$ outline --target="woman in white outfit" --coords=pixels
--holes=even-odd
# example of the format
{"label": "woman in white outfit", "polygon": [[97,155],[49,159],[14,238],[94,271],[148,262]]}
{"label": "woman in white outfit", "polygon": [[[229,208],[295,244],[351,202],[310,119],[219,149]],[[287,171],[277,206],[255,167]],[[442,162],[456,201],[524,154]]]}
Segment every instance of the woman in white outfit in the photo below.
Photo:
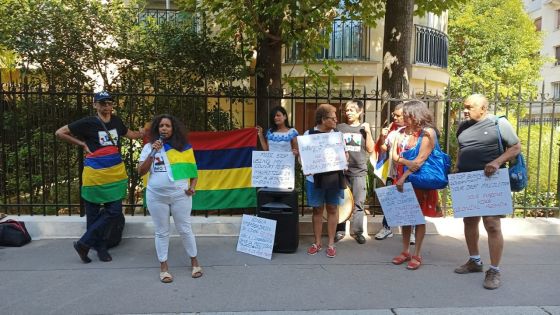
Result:
{"label": "woman in white outfit", "polygon": [[197,170],[192,147],[188,144],[185,126],[172,115],[162,114],[153,119],[150,130],[150,142],[144,146],[139,161],[138,172],[141,177],[149,172],[146,196],[146,203],[155,227],[155,245],[158,259],[160,263],[160,280],[165,283],[173,282],[173,276],[169,273],[167,260],[168,256],[170,225],[170,211],[174,219],[175,225],[187,254],[190,258],[192,267],[192,278],[202,277],[203,272],[197,260],[197,250],[195,238],[191,225],[192,196],[194,195],[197,182]]}

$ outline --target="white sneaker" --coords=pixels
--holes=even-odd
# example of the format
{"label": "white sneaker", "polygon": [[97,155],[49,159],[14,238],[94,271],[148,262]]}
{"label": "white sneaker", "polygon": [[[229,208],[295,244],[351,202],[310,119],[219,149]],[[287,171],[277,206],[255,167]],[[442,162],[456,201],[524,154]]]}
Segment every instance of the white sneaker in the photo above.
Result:
{"label": "white sneaker", "polygon": [[375,235],[375,239],[378,240],[382,240],[384,239],[393,237],[393,231],[392,233],[391,229],[386,229],[385,227],[381,227],[383,228]]}
{"label": "white sneaker", "polygon": [[410,245],[415,245],[416,243],[415,239],[415,235],[413,234],[411,234],[410,239]]}

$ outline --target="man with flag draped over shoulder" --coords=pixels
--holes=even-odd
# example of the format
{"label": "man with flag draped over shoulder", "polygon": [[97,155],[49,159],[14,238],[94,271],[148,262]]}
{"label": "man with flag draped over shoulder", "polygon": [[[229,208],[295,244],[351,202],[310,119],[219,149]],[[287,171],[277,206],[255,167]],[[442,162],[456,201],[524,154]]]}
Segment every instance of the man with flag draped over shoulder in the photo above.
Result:
{"label": "man with flag draped over shoulder", "polygon": [[81,196],[84,200],[86,213],[87,229],[81,238],[74,244],[74,248],[84,263],[92,262],[88,254],[90,248],[96,249],[100,261],[108,262],[112,260],[104,236],[107,226],[122,213],[122,200],[126,195],[128,179],[120,151],[121,137],[136,139],[143,137],[143,131],[133,131],[127,128],[119,117],[112,115],[114,101],[111,95],[105,90],[94,94],[93,106],[96,111],[96,115],[82,118],[58,129],[55,133],[57,137],[66,142],[82,147],[86,153],[82,178]]}

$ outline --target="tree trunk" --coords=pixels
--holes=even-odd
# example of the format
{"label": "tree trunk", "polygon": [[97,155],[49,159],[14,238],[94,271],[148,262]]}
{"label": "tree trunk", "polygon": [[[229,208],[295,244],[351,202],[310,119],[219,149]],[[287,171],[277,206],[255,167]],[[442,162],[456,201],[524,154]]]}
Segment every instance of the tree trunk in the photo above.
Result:
{"label": "tree trunk", "polygon": [[[269,113],[271,108],[281,104],[280,98],[283,94],[281,81],[282,75],[281,67],[282,63],[282,44],[281,40],[273,39],[269,37],[264,37],[258,41],[257,49],[256,68],[256,87],[257,99],[256,114],[257,124],[265,128],[269,127]],[[273,29],[271,27],[271,33],[280,38],[281,35],[278,30],[276,33],[272,33]]]}
{"label": "tree trunk", "polygon": [[[411,74],[411,58],[412,36],[414,29],[413,21],[414,7],[414,0],[387,0],[385,18],[383,50],[382,95],[389,98],[409,98],[409,77]],[[398,102],[386,102],[383,107],[381,118],[382,123],[385,122]]]}

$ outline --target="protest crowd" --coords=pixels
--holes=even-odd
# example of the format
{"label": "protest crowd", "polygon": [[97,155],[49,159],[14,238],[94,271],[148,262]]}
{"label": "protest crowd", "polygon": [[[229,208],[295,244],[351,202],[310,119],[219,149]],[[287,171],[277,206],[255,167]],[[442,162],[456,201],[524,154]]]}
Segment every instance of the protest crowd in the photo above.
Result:
{"label": "protest crowd", "polygon": [[[425,258],[422,251],[426,229],[425,217],[442,216],[438,190],[450,187],[456,217],[463,218],[465,239],[468,252],[467,262],[453,271],[458,274],[484,272],[483,264],[478,246],[480,220],[488,233],[489,263],[483,283],[485,289],[495,289],[501,286],[500,264],[504,243],[499,220],[509,211],[489,203],[470,204],[463,195],[453,190],[467,189],[465,183],[494,181],[501,190],[495,193],[510,199],[507,172],[502,172],[508,162],[516,159],[521,151],[520,141],[508,120],[488,113],[488,100],[483,95],[473,94],[463,101],[463,119],[457,131],[458,154],[452,170],[449,156],[441,150],[439,143],[440,131],[435,124],[432,113],[421,100],[413,100],[397,104],[392,111],[393,121],[384,126],[378,138],[373,139],[371,126],[364,118],[365,104],[359,100],[350,100],[343,106],[344,119],[337,117],[337,108],[329,104],[318,105],[314,117],[314,126],[301,132],[290,126],[286,110],[280,106],[271,108],[269,126],[252,128],[249,139],[271,154],[282,154],[292,163],[291,169],[269,181],[283,183],[285,174],[291,174],[291,186],[277,188],[293,192],[294,165],[300,165],[304,174],[307,203],[312,209],[313,243],[306,248],[307,255],[316,255],[325,250],[326,257],[333,258],[338,255],[336,243],[346,236],[346,221],[349,221],[349,235],[360,244],[366,243],[363,226],[366,214],[364,206],[367,192],[368,160],[372,164],[375,174],[385,186],[374,190],[384,212],[383,227],[374,237],[379,241],[393,236],[392,228],[400,227],[402,234],[402,248],[395,248],[395,257],[386,259],[409,270],[420,270]],[[226,198],[216,183],[219,170],[214,163],[221,157],[228,163],[234,163],[229,172],[237,176],[246,171],[250,172],[251,162],[231,162],[227,157],[214,155],[211,150],[198,152],[183,123],[171,114],[157,115],[147,127],[136,131],[129,129],[119,117],[113,114],[114,98],[106,91],[94,94],[93,104],[96,114],[70,123],[56,130],[56,135],[62,140],[83,148],[85,154],[81,196],[85,203],[87,228],[82,237],[74,243],[74,249],[83,263],[92,263],[89,253],[92,248],[103,262],[111,261],[107,233],[122,214],[122,199],[126,196],[127,176],[120,150],[121,137],[145,140],[137,167],[138,175],[143,177],[146,189],[145,202],[153,222],[156,257],[160,264],[159,280],[164,283],[173,282],[168,262],[171,214],[191,266],[192,278],[203,277],[203,270],[197,258],[196,240],[191,225],[191,211],[199,206],[195,196],[203,194],[217,203],[216,208],[228,206],[244,198],[241,194]],[[222,185],[239,188],[239,194],[254,190],[249,183],[227,182]],[[239,142],[231,151],[252,153],[253,149]],[[327,221],[327,239],[323,241],[323,219]],[[348,211],[342,214],[341,207],[349,203]]]}

